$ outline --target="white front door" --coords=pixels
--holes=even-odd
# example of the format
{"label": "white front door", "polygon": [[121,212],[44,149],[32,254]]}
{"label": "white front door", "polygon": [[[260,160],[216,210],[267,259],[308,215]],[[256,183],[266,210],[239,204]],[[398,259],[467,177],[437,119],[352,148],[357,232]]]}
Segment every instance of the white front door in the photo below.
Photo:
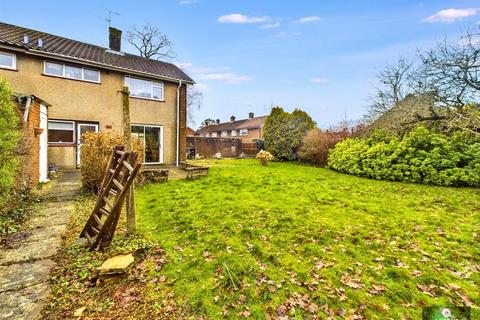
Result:
{"label": "white front door", "polygon": [[44,182],[48,181],[48,127],[47,129],[48,124],[47,107],[41,103],[40,108],[40,128],[43,130],[39,137],[39,182]]}
{"label": "white front door", "polygon": [[98,124],[84,123],[78,123],[77,128],[77,167],[81,166],[80,165],[80,156],[82,140],[82,136],[84,133],[91,132],[98,132]]}

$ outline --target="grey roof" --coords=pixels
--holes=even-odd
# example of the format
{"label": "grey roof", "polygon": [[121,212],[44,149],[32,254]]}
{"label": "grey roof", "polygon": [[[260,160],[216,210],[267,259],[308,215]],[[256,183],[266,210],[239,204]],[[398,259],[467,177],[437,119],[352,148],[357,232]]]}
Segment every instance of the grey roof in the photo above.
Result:
{"label": "grey roof", "polygon": [[[12,25],[0,22],[0,44],[23,49],[28,53],[45,54],[80,61],[98,65],[108,69],[110,68],[115,69],[120,68],[126,72],[131,71],[175,81],[181,80],[191,83],[195,82],[190,77],[174,64],[150,59],[127,53],[116,53],[106,48],[50,34],[43,32]],[[24,36],[28,36],[28,43],[24,43]],[[38,46],[38,39],[41,39],[42,45]]]}
{"label": "grey roof", "polygon": [[240,120],[235,121],[209,125],[199,130],[199,133],[206,133],[222,131],[238,130],[243,129],[259,128],[263,128],[264,123],[268,116],[261,116],[257,117]]}

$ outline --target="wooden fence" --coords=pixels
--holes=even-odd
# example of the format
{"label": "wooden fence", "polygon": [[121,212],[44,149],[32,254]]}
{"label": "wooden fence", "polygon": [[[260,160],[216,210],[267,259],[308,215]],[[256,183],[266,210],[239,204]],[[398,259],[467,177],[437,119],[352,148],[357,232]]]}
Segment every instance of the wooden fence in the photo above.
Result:
{"label": "wooden fence", "polygon": [[220,138],[189,136],[187,139],[187,157],[191,159],[195,158],[196,155],[207,158],[213,158],[219,152],[223,158],[232,158],[239,157],[242,153],[248,157],[255,156],[259,151],[256,147],[256,143],[242,143],[242,140],[238,138]]}

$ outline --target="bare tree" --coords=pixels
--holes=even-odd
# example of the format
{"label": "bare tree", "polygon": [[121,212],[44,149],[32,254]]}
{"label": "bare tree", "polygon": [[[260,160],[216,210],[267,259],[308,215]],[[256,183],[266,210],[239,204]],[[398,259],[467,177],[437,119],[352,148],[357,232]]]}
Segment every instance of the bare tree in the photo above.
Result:
{"label": "bare tree", "polygon": [[455,43],[449,43],[446,38],[443,42],[438,43],[436,47],[426,52],[418,54],[422,64],[419,72],[422,76],[423,85],[430,91],[435,93],[437,102],[440,106],[460,111],[467,105],[479,100],[480,96],[480,50],[479,33],[475,34],[468,32]]}
{"label": "bare tree", "polygon": [[157,28],[148,23],[141,28],[132,27],[127,33],[126,40],[137,49],[142,57],[153,59],[157,59],[174,58],[176,55],[173,49],[173,44],[168,37]]}
{"label": "bare tree", "polygon": [[367,117],[370,120],[374,120],[386,112],[390,110],[401,101],[405,98],[408,93],[408,88],[409,74],[412,70],[412,63],[401,57],[396,64],[387,65],[378,75],[378,80],[380,85],[376,88],[376,93],[371,99],[372,103],[369,109]]}
{"label": "bare tree", "polygon": [[195,88],[195,86],[188,86],[187,91],[187,114],[189,125],[190,123],[193,127],[195,125],[194,116],[194,110],[199,110],[201,107],[203,99],[203,92],[202,92]]}

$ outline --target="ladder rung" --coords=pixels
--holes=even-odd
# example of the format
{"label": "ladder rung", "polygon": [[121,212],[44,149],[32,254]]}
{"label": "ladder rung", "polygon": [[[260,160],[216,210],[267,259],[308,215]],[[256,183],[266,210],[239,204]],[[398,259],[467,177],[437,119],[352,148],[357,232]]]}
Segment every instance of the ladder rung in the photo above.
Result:
{"label": "ladder rung", "polygon": [[111,195],[116,196],[117,196],[117,191],[113,189],[112,188],[109,192]]}
{"label": "ladder rung", "polygon": [[113,180],[112,180],[116,187],[121,191],[123,190],[123,187],[119,181],[114,178]]}
{"label": "ladder rung", "polygon": [[95,235],[98,235],[99,234],[99,230],[96,228],[92,226],[91,225],[91,229]]}
{"label": "ladder rung", "polygon": [[103,199],[106,204],[111,208],[113,208],[113,206],[110,201],[109,201],[107,197],[104,196]]}
{"label": "ladder rung", "polygon": [[93,216],[95,220],[100,228],[103,226],[101,219],[95,214],[93,214]]}
{"label": "ladder rung", "polygon": [[132,172],[133,171],[133,167],[126,161],[123,161],[123,165],[130,171],[128,172]]}
{"label": "ladder rung", "polygon": [[108,217],[110,215],[110,211],[105,210],[107,209],[101,208],[100,207],[99,211],[101,214]]}
{"label": "ladder rung", "polygon": [[113,174],[115,171],[114,169],[109,169],[108,171]]}
{"label": "ladder rung", "polygon": [[85,237],[89,243],[91,245],[93,242],[92,238],[90,236],[86,230],[84,233],[84,235]]}

